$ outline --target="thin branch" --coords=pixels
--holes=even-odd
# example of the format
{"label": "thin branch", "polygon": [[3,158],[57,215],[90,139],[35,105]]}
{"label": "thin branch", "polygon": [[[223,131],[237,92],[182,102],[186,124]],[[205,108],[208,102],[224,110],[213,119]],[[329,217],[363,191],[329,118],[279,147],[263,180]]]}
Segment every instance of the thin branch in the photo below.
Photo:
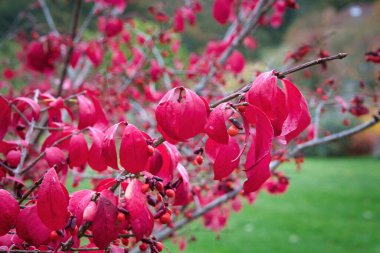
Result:
{"label": "thin branch", "polygon": [[[274,71],[274,75],[275,75],[279,78],[283,78],[288,75],[292,73],[296,72],[309,67],[320,64],[330,61],[338,59],[342,59],[346,57],[348,54],[344,53],[338,53],[338,54],[331,56],[323,58],[319,58],[291,68],[282,72]],[[221,104],[225,102],[227,102],[249,91],[250,87],[251,89],[252,82],[245,85],[236,91],[229,95],[221,99],[210,105],[210,108],[214,108]]]}
{"label": "thin branch", "polygon": [[287,75],[301,70],[307,68],[312,67],[310,66],[321,64],[330,61],[338,59],[342,59],[346,57],[349,54],[345,53],[339,53],[339,54],[327,57],[317,59],[289,69],[282,72],[273,73],[279,78],[283,78]]}
{"label": "thin branch", "polygon": [[45,1],[46,0],[39,0],[39,4],[41,8],[42,9],[48,25],[51,31],[52,31],[56,34],[60,34],[59,33],[53,19],[50,11]]}
{"label": "thin branch", "polygon": [[44,176],[43,176],[36,182],[35,182],[33,186],[24,194],[23,195],[18,202],[19,205],[22,204],[23,201],[27,199],[34,190],[38,188],[41,183],[42,183]]}
{"label": "thin branch", "polygon": [[68,49],[64,67],[61,75],[60,82],[58,87],[57,96],[58,97],[60,96],[62,92],[63,84],[65,80],[72,53],[73,53],[74,47],[74,40],[76,36],[76,32],[78,24],[81,9],[82,1],[83,0],[77,0],[73,16],[73,23],[72,27],[71,36],[72,41]]}
{"label": "thin branch", "polygon": [[[39,161],[46,155],[46,151],[44,151],[30,163],[27,168],[20,172],[20,175],[22,175],[29,171],[31,169],[32,169],[35,164]],[[88,128],[84,128],[80,130],[72,133],[68,135],[63,137],[52,144],[50,147],[53,147],[58,145],[64,141],[70,138],[74,135],[81,133],[87,130],[88,130]]]}

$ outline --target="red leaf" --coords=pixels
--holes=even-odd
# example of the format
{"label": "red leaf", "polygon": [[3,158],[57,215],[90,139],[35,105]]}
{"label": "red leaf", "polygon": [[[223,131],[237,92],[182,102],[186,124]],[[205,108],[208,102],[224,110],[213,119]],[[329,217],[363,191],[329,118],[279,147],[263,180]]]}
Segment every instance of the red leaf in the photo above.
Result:
{"label": "red leaf", "polygon": [[226,68],[227,70],[231,70],[234,74],[239,74],[244,68],[245,64],[245,60],[243,55],[237,50],[235,50],[228,59],[226,63]]}
{"label": "red leaf", "polygon": [[88,156],[88,163],[91,168],[99,172],[101,172],[107,169],[107,162],[102,152],[102,143],[104,138],[104,134],[101,130],[94,128],[90,128],[89,131],[90,131],[90,135],[92,139],[92,145],[89,151]]}
{"label": "red leaf", "polygon": [[286,141],[289,142],[296,137],[307,128],[311,121],[311,117],[308,108],[305,98],[303,96],[296,86],[291,82],[283,78],[282,83],[285,89],[286,99],[287,106],[289,111],[288,115],[283,125],[281,136],[285,136]]}
{"label": "red leaf", "polygon": [[67,209],[69,202],[69,196],[67,191],[65,187],[61,184],[59,180],[56,172],[54,168],[50,168],[47,172],[44,177],[39,190],[38,195],[37,208],[38,214],[42,222],[48,227],[53,230],[62,229],[66,224],[68,214]]}
{"label": "red leaf", "polygon": [[204,100],[192,91],[183,87],[178,87],[167,92],[158,105],[155,113],[159,130],[171,143],[175,143],[175,141],[184,141],[195,136],[203,131],[208,117],[208,106]]}
{"label": "red leaf", "polygon": [[92,197],[94,193],[94,191],[88,190],[79,190],[81,191],[74,192],[71,197],[69,203],[68,209],[77,219],[77,225],[80,226],[82,222],[83,217],[83,213],[88,204],[91,200]]}
{"label": "red leaf", "polygon": [[117,154],[116,150],[115,137],[116,132],[118,128],[121,124],[125,124],[125,122],[119,122],[106,130],[102,145],[102,154],[105,159],[106,159],[107,165],[114,169],[118,170]]}
{"label": "red leaf", "polygon": [[120,147],[120,163],[128,172],[133,173],[137,173],[142,171],[146,168],[148,160],[150,156],[148,146],[145,137],[142,132],[137,129],[134,125],[128,124],[125,128],[122,137]]}
{"label": "red leaf", "polygon": [[272,71],[261,74],[256,78],[251,87],[248,93],[248,102],[253,105],[261,109],[267,116],[270,120],[274,130],[275,136],[280,135],[282,130],[282,126],[287,116],[288,112],[284,94],[282,90],[277,86],[277,77],[273,76]]}
{"label": "red leaf", "polygon": [[60,170],[67,171],[67,166],[66,157],[62,150],[56,147],[49,147],[45,149],[45,153],[46,151],[45,157],[44,157],[50,167],[52,167],[56,166],[56,168],[57,172],[58,172],[62,171]]}
{"label": "red leaf", "polygon": [[158,163],[162,165],[161,166],[157,172],[153,173],[155,171],[151,171],[153,174],[163,179],[165,184],[169,182],[173,179],[173,172],[174,170],[177,166],[180,158],[180,154],[176,147],[177,146],[172,145],[172,144],[164,142],[164,143],[158,146],[157,148],[160,153],[161,157],[162,158],[158,160]]}
{"label": "red leaf", "polygon": [[240,152],[239,146],[237,142],[234,138],[230,137],[229,139],[229,143],[225,145],[214,142],[213,140],[209,138],[206,143],[206,151],[210,158],[210,159],[214,161],[213,170],[214,168],[214,179],[219,180],[226,177],[230,175],[234,169],[238,167],[241,158],[236,159]]}
{"label": "red leaf", "polygon": [[74,135],[71,137],[69,149],[69,161],[70,167],[80,167],[85,165],[88,159],[88,151],[87,142],[83,134],[79,132],[79,134]]}
{"label": "red leaf", "polygon": [[244,182],[244,186],[243,187],[245,192],[247,192],[247,193],[256,191],[270,178],[271,174],[269,167],[271,160],[271,159],[270,155],[266,155],[262,160],[257,163],[254,169],[247,172],[247,175],[248,179]]}
{"label": "red leaf", "polygon": [[185,21],[182,9],[178,9],[175,14],[173,21],[173,30],[176,32],[183,32],[185,27]]}
{"label": "red leaf", "polygon": [[7,234],[9,230],[13,227],[16,222],[16,220],[20,210],[17,202],[13,196],[7,191],[0,188],[0,236]]}
{"label": "red leaf", "polygon": [[131,223],[133,233],[136,235],[136,239],[137,241],[141,240],[144,236],[146,237],[150,236],[153,230],[154,223],[153,216],[148,207],[146,203],[146,195],[142,193],[141,188],[143,184],[137,179],[133,179],[129,184],[126,190],[125,195],[126,203],[126,207],[130,214],[130,225]]}
{"label": "red leaf", "polygon": [[219,143],[224,144],[228,144],[229,136],[227,132],[227,130],[225,122],[225,104],[221,104],[211,111],[209,118],[205,127],[205,132],[210,138]]}
{"label": "red leaf", "polygon": [[213,15],[217,22],[224,25],[225,24],[226,24],[229,18],[232,8],[233,1],[229,0],[215,0],[213,6]]}
{"label": "red leaf", "polygon": [[16,226],[17,235],[24,240],[29,243],[37,247],[42,244],[47,244],[51,230],[46,226],[42,222],[38,214],[36,205],[32,205],[34,206],[29,206],[21,210],[18,216]]}
{"label": "red leaf", "polygon": [[250,111],[250,118],[255,118],[256,123],[256,127],[255,132],[251,134],[252,138],[251,146],[247,153],[245,165],[246,172],[248,179],[244,184],[244,189],[246,192],[250,192],[258,190],[262,185],[271,175],[269,166],[271,159],[270,151],[271,149],[273,138],[273,129],[269,120],[265,114],[258,107],[249,106],[251,110]]}
{"label": "red leaf", "polygon": [[105,249],[113,240],[117,239],[120,228],[120,224],[117,219],[118,210],[117,209],[117,197],[109,190],[103,190],[101,193],[97,202],[97,208],[94,219],[92,223],[92,231],[95,245],[101,249]]}
{"label": "red leaf", "polygon": [[0,125],[0,141],[2,141],[4,137],[7,132],[8,128],[10,124],[11,118],[11,108],[6,100],[1,96],[0,97],[0,120],[1,118]]}
{"label": "red leaf", "polygon": [[77,96],[77,97],[79,109],[79,116],[78,129],[82,129],[89,126],[93,126],[95,124],[96,120],[96,114],[95,107],[91,100],[86,97],[82,95]]}
{"label": "red leaf", "polygon": [[190,201],[190,193],[189,176],[187,170],[180,164],[178,164],[177,167],[178,174],[179,174],[182,181],[178,188],[177,188],[173,205],[178,205],[182,206],[187,205]]}

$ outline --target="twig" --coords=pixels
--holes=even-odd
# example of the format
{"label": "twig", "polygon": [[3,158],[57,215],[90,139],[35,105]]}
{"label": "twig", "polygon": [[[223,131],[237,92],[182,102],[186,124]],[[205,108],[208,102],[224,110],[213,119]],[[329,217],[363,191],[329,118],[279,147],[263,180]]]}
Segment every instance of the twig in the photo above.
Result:
{"label": "twig", "polygon": [[56,27],[50,11],[45,1],[46,0],[39,0],[39,4],[42,9],[48,25],[51,31],[52,30],[55,34],[59,34],[59,33]]}
{"label": "twig", "polygon": [[44,176],[43,176],[36,182],[35,182],[33,186],[22,196],[18,202],[19,205],[22,204],[23,201],[27,199],[32,192],[37,188],[38,188],[41,183],[42,183]]}
{"label": "twig", "polygon": [[[30,163],[27,168],[20,172],[20,175],[22,175],[29,171],[31,169],[32,169],[35,164],[39,161],[46,155],[46,151],[44,151]],[[63,137],[52,144],[50,147],[53,147],[58,145],[64,141],[70,138],[74,135],[81,133],[87,130],[88,130],[88,128],[84,128],[80,130],[72,133],[68,135]]]}
{"label": "twig", "polygon": [[345,53],[339,53],[339,54],[327,57],[317,59],[289,69],[282,72],[273,73],[279,78],[283,78],[287,75],[301,70],[307,68],[312,67],[310,66],[321,64],[330,61],[338,59],[342,59],[346,57],[349,54]]}
{"label": "twig", "polygon": [[[321,64],[330,61],[338,59],[342,59],[346,57],[348,54],[344,53],[340,53],[335,55],[323,58],[321,58],[307,62],[301,65],[296,66],[282,72],[274,71],[274,75],[275,75],[279,78],[283,78],[288,75],[290,74],[315,65]],[[227,102],[249,91],[250,87],[251,89],[252,82],[245,85],[244,86],[233,93],[221,99],[210,105],[210,108],[214,108],[221,104],[225,102]]]}
{"label": "twig", "polygon": [[74,12],[73,18],[73,22],[71,34],[71,43],[68,49],[64,67],[61,76],[59,86],[58,85],[57,97],[61,96],[64,81],[66,77],[67,73],[67,71],[74,48],[74,41],[76,34],[77,27],[79,19],[81,8],[82,0],[77,0]]}

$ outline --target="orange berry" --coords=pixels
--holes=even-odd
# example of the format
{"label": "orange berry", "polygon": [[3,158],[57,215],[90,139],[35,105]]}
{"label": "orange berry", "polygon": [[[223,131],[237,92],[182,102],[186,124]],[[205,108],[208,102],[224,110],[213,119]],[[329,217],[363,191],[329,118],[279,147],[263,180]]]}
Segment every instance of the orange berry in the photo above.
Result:
{"label": "orange berry", "polygon": [[201,165],[203,162],[203,157],[201,155],[197,155],[199,156],[196,156],[195,160],[196,164]]}
{"label": "orange berry", "polygon": [[51,231],[50,235],[49,236],[49,240],[55,242],[58,238],[58,233],[55,231]]}
{"label": "orange berry", "polygon": [[187,213],[186,211],[184,215],[187,219],[191,219],[192,218],[192,214],[189,210]]}
{"label": "orange berry", "polygon": [[169,221],[170,223],[171,217],[170,213],[167,212],[160,217],[160,222],[163,224],[167,224]]}
{"label": "orange berry", "polygon": [[166,195],[170,198],[173,198],[175,195],[175,191],[172,189],[168,189],[165,191]]}
{"label": "orange berry", "polygon": [[126,219],[125,214],[120,212],[118,212],[117,219],[120,223],[124,222]]}
{"label": "orange berry", "polygon": [[153,146],[149,145],[148,146],[148,151],[150,156],[154,154],[155,148]]}
{"label": "orange berry", "polygon": [[155,245],[156,248],[160,253],[163,249],[163,244],[160,242],[156,242]]}
{"label": "orange berry", "polygon": [[148,247],[149,246],[145,243],[141,243],[139,247],[139,248],[141,251],[145,251]]}
{"label": "orange berry", "polygon": [[164,186],[162,182],[157,182],[156,187],[157,190],[161,192],[164,188]]}
{"label": "orange berry", "polygon": [[129,239],[127,238],[122,238],[122,240],[121,241],[123,245],[128,246],[129,242]]}
{"label": "orange berry", "polygon": [[231,136],[236,136],[238,133],[239,129],[233,125],[231,125],[227,131],[227,133]]}
{"label": "orange berry", "polygon": [[149,184],[146,184],[142,185],[141,190],[143,194],[144,192],[144,194],[148,192],[150,188],[150,185]]}

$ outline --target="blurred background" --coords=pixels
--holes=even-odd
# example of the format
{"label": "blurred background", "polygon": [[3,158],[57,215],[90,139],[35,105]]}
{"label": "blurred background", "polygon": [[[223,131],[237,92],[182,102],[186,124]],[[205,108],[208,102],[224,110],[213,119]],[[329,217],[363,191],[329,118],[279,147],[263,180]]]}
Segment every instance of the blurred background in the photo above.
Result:
{"label": "blurred background", "polygon": [[[244,208],[238,214],[232,215],[227,228],[219,233],[205,231],[200,222],[180,231],[181,237],[177,240],[166,244],[169,252],[177,252],[179,247],[186,245],[187,252],[319,252],[361,252],[365,253],[380,252],[380,160],[380,125],[353,137],[334,143],[308,150],[306,154],[313,158],[307,158],[300,168],[293,164],[288,164],[282,168],[290,178],[290,188],[286,194],[273,196],[263,192],[253,206],[244,203]],[[240,47],[248,62],[244,75],[247,80],[251,80],[256,71],[283,67],[286,54],[304,45],[312,45],[315,51],[310,54],[310,59],[317,58],[320,49],[326,50],[332,54],[343,52],[350,54],[347,59],[329,64],[328,72],[316,67],[310,70],[314,73],[307,79],[303,78],[306,73],[300,73],[293,76],[306,94],[316,88],[327,79],[332,78],[338,81],[342,91],[342,97],[348,100],[359,90],[361,81],[370,87],[378,86],[378,69],[364,61],[364,53],[380,48],[380,1],[326,0],[322,1],[308,0],[299,0],[300,9],[287,11],[283,25],[278,28],[257,29],[253,34],[259,49],[252,51]],[[31,0],[1,0],[0,5],[0,70],[2,74],[4,66],[13,66],[17,64],[15,56],[20,47],[13,41],[16,32],[25,31],[27,35],[32,31],[45,35],[49,30],[40,8],[30,8]],[[181,57],[188,57],[191,51],[202,52],[207,41],[222,38],[226,28],[217,24],[211,14],[212,0],[203,0],[202,4],[204,9],[198,16],[198,25],[194,27],[187,27],[182,39],[186,49],[181,52]],[[59,31],[69,33],[73,5],[73,1],[65,0],[46,0]],[[322,121],[326,134],[336,132],[347,128],[342,123],[346,118],[352,126],[366,120],[370,116],[358,118],[338,114],[336,110],[327,109]],[[147,7],[157,1],[145,0],[130,0],[124,16],[139,17],[142,25],[152,25],[153,22],[147,12]],[[172,0],[161,1],[164,9],[171,13],[180,5],[182,1]],[[95,19],[84,36],[93,37],[98,27]],[[92,6],[86,3],[83,7],[83,13],[89,12]],[[236,89],[236,82],[231,82],[227,88]],[[15,87],[22,88],[23,83],[14,83]]]}

